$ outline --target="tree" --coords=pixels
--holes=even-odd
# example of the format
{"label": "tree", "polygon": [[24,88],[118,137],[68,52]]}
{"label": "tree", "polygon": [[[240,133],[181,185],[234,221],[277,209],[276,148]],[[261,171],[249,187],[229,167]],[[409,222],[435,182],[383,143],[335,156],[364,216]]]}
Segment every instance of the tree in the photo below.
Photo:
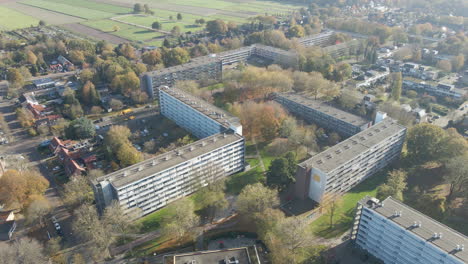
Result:
{"label": "tree", "polygon": [[49,263],[45,256],[42,254],[43,249],[41,245],[37,240],[33,239],[26,238],[22,238],[11,244],[5,244],[7,243],[0,244],[0,264],[9,264],[13,263],[30,264],[44,264]]}
{"label": "tree", "polygon": [[72,260],[73,264],[86,264],[85,260],[81,254],[79,253],[75,253],[74,255],[73,253],[73,258]]}
{"label": "tree", "polygon": [[143,160],[141,153],[130,144],[123,144],[116,150],[116,154],[115,152],[117,158],[120,162],[121,167],[126,167],[137,163]]}
{"label": "tree", "polygon": [[394,101],[399,101],[401,96],[402,90],[402,73],[400,72],[395,72],[397,73],[392,73],[391,82],[391,95]]}
{"label": "tree", "polygon": [[44,20],[40,20],[39,22],[39,26],[42,27],[46,26],[46,22]]}
{"label": "tree", "polygon": [[184,236],[194,232],[199,223],[200,219],[194,212],[195,208],[194,204],[192,200],[185,197],[172,203],[167,207],[168,213],[167,217],[164,218],[162,222],[162,227],[163,233],[175,238],[177,242]]}
{"label": "tree", "polygon": [[160,30],[162,28],[162,24],[158,21],[156,21],[152,23],[152,28],[158,30]]}
{"label": "tree", "polygon": [[110,85],[113,90],[118,91],[123,94],[128,96],[134,91],[140,90],[140,80],[137,75],[132,71],[127,72],[127,73],[115,76]]}
{"label": "tree", "polygon": [[322,208],[324,209],[328,216],[329,228],[332,229],[335,223],[336,222],[334,222],[337,211],[337,209],[341,206],[342,202],[343,202],[341,197],[336,194],[331,193],[327,193],[323,196],[322,201]]}
{"label": "tree", "polygon": [[[217,211],[222,210],[227,208],[229,204],[225,196],[225,189],[226,189],[224,180],[219,180],[215,182],[210,182],[207,186],[203,188],[198,191],[198,197],[200,197],[200,204],[202,208],[206,209],[211,217],[212,222]],[[217,168],[212,168],[215,170]]]}
{"label": "tree", "polygon": [[189,53],[184,49],[179,47],[175,47],[177,48],[167,49],[163,49],[162,54],[162,58],[164,63],[166,67],[169,67],[178,65],[183,64],[189,61],[190,59]]}
{"label": "tree", "polygon": [[20,124],[23,128],[31,127],[34,123],[34,116],[31,111],[25,108],[18,108],[16,111],[17,119],[19,120]]}
{"label": "tree", "polygon": [[396,199],[403,201],[403,191],[406,190],[407,182],[406,184],[407,174],[404,170],[392,170],[388,175],[387,181],[383,184],[378,187],[376,197],[381,200],[386,199],[389,195]]}
{"label": "tree", "polygon": [[83,69],[80,73],[80,80],[82,84],[84,84],[88,82],[93,80],[95,76],[95,72],[93,70],[89,69]]}
{"label": "tree", "polygon": [[[61,193],[65,204],[69,206],[74,207],[84,204],[90,204],[94,198],[93,191],[90,184],[88,179],[83,176],[79,175],[80,176],[73,176],[69,182],[65,183],[62,189]],[[88,178],[93,179],[90,175],[93,170],[88,173]]]}
{"label": "tree", "polygon": [[276,190],[267,188],[263,184],[259,183],[255,183],[244,187],[239,195],[236,203],[239,212],[247,217],[251,217],[258,213],[262,212],[269,208],[273,208],[279,205],[278,193]]}
{"label": "tree", "polygon": [[84,204],[74,211],[74,220],[72,224],[72,228],[77,237],[83,242],[89,242],[89,248],[92,253],[95,257],[102,258],[106,258],[110,257],[109,246],[115,241],[115,237],[110,234],[110,229],[101,221],[99,219],[96,208],[92,205]]}
{"label": "tree", "polygon": [[299,25],[295,25],[289,28],[287,33],[288,37],[293,38],[299,38],[304,36],[305,35],[305,31],[303,27]]}
{"label": "tree", "polygon": [[441,159],[442,157],[440,154],[442,153],[444,148],[443,145],[445,134],[444,130],[437,126],[426,123],[421,123],[410,128],[407,135],[407,147],[409,156],[413,158],[415,161],[424,162]]}
{"label": "tree", "polygon": [[99,94],[96,89],[94,85],[91,81],[87,81],[80,90],[81,95],[80,93],[81,98],[86,105],[90,106],[99,104],[100,100],[100,98]]}
{"label": "tree", "polygon": [[149,5],[148,4],[144,4],[143,9],[144,9],[144,13],[147,14],[151,14],[152,12],[150,9]]}
{"label": "tree", "polygon": [[45,197],[41,195],[42,196],[35,196],[33,201],[30,204],[26,210],[26,215],[27,223],[32,224],[32,223],[36,223],[38,222],[41,227],[43,226],[46,216],[50,213],[51,209],[50,203],[48,201]]}
{"label": "tree", "polygon": [[52,257],[58,253],[61,249],[61,237],[52,237],[51,239],[47,241],[45,251],[49,257]]}
{"label": "tree", "polygon": [[21,171],[11,170],[7,170],[0,179],[0,202],[7,208],[25,208],[32,202],[35,197],[42,195],[49,186],[49,182],[41,175],[35,171],[29,171],[25,170]]}
{"label": "tree", "polygon": [[171,44],[167,38],[165,38],[163,42],[163,47],[168,48],[172,47],[171,46]]}
{"label": "tree", "polygon": [[312,245],[314,239],[311,233],[309,222],[305,219],[301,217],[294,216],[282,219],[276,227],[272,233],[282,242],[282,246],[286,248],[290,253],[293,257],[297,254],[299,250],[305,247]]}
{"label": "tree", "polygon": [[288,117],[283,120],[279,129],[279,136],[284,137],[282,138],[287,138],[292,135],[295,130],[297,130],[297,123],[295,119],[290,117]]}
{"label": "tree", "polygon": [[132,45],[128,43],[123,43],[125,44],[119,44],[119,45],[116,50],[117,50],[117,53],[121,55],[130,60],[136,58],[135,49]]}
{"label": "tree", "polygon": [[148,97],[147,93],[140,90],[138,90],[131,93],[131,99],[134,104],[143,104],[147,102],[148,101]]}
{"label": "tree", "polygon": [[206,29],[210,35],[224,35],[228,30],[227,24],[222,20],[218,19],[216,20],[208,21],[206,24]]}
{"label": "tree", "polygon": [[138,3],[135,3],[134,6],[133,10],[135,14],[136,13],[140,13],[144,11],[144,6],[143,8],[142,4]]}
{"label": "tree", "polygon": [[112,27],[112,31],[115,32],[119,31],[120,29],[121,28],[117,25],[115,25]]}
{"label": "tree", "polygon": [[72,62],[76,64],[82,65],[85,61],[85,56],[83,52],[84,51],[78,50],[71,50],[69,53],[69,57]]}
{"label": "tree", "polygon": [[176,36],[176,37],[181,35],[181,30],[179,26],[174,26],[171,30],[171,35]]}
{"label": "tree", "polygon": [[105,138],[105,142],[110,151],[109,155],[110,154],[117,159],[122,167],[125,167],[142,161],[142,156],[132,145],[128,138],[129,138],[131,134],[130,130],[126,127],[120,126],[112,126],[107,133]]}
{"label": "tree", "polygon": [[70,122],[65,132],[67,137],[73,139],[80,139],[91,138],[95,136],[96,135],[96,131],[95,126],[92,121],[86,118],[87,117],[83,117],[74,120]]}
{"label": "tree", "polygon": [[8,70],[7,75],[7,80],[15,87],[22,87],[25,81],[23,76],[19,70],[15,68],[12,68]]}
{"label": "tree", "polygon": [[452,58],[451,63],[452,69],[457,72],[461,70],[465,64],[465,56],[462,54],[460,54]]}
{"label": "tree", "polygon": [[438,60],[436,67],[440,69],[445,72],[451,72],[452,70],[452,65],[450,61],[446,60],[440,60],[439,62]]}
{"label": "tree", "polygon": [[103,224],[112,231],[120,235],[124,235],[138,230],[139,225],[132,221],[136,219],[141,216],[141,211],[138,209],[133,210],[126,214],[117,201],[113,201],[110,206],[106,207],[102,219]]}
{"label": "tree", "polygon": [[468,188],[468,154],[466,154],[450,159],[445,165],[447,173],[443,175],[443,181],[449,185],[449,192],[447,196],[447,201],[450,201],[458,195],[465,193],[466,195]]}
{"label": "tree", "polygon": [[267,174],[267,185],[270,187],[277,188],[281,191],[285,190],[291,183],[295,181],[296,163],[295,157],[292,152],[288,152],[285,157],[274,159],[268,169]]}
{"label": "tree", "polygon": [[179,21],[183,19],[181,13],[177,13],[177,20],[179,20]]}
{"label": "tree", "polygon": [[27,57],[28,64],[29,63],[33,65],[35,65],[37,63],[37,59],[38,60],[36,55],[30,50],[29,49],[26,53]]}
{"label": "tree", "polygon": [[333,75],[332,79],[337,82],[340,82],[349,78],[350,77],[351,77],[352,72],[352,68],[350,64],[346,63],[340,63],[336,64],[333,71]]}

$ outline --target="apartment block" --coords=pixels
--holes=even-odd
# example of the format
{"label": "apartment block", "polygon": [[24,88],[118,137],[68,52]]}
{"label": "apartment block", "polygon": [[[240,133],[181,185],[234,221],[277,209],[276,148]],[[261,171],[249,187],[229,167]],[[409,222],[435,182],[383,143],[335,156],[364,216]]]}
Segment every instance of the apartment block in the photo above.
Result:
{"label": "apartment block", "polygon": [[420,81],[421,80],[405,78],[402,84],[402,88],[405,90],[412,90],[416,91],[420,93],[427,93],[427,94],[439,97],[447,97],[451,98],[455,100],[462,100],[466,95],[466,90],[455,88],[454,85],[440,83]]}
{"label": "apartment block", "polygon": [[301,44],[305,46],[314,46],[325,47],[331,45],[333,45],[332,39],[334,32],[332,31],[324,31],[324,32],[317,34],[309,36],[307,36],[297,39],[297,41]]}
{"label": "apartment block", "polygon": [[144,161],[126,168],[93,180],[93,185],[97,206],[101,213],[113,200],[118,202],[127,213],[134,208],[142,209],[142,215],[146,215],[163,207],[172,201],[190,194],[208,183],[243,170],[244,166],[244,138],[236,133],[231,133],[216,134],[185,146]]}
{"label": "apartment block", "polygon": [[190,80],[199,80],[203,79],[214,80],[221,80],[222,76],[222,61],[216,57],[208,56],[193,59],[191,62],[151,72],[145,73],[142,77],[142,90],[146,91],[150,97],[157,96],[157,89],[162,86],[173,86],[177,81]]}
{"label": "apartment block", "polygon": [[159,101],[161,114],[175,122],[176,124],[189,131],[198,138],[204,138],[218,133],[222,133],[231,130],[240,135],[242,135],[242,127],[239,119],[220,109],[208,103],[197,97],[191,95],[179,89],[166,87],[159,88]]}
{"label": "apartment block", "polygon": [[467,237],[406,205],[397,200],[390,197],[381,202],[378,199],[367,196],[358,202],[354,226],[352,230],[351,238],[360,247],[381,260],[385,263],[400,264],[457,264],[468,263],[468,253],[464,246],[468,244],[468,237]]}
{"label": "apartment block", "polygon": [[371,176],[384,167],[399,157],[405,139],[406,129],[390,118],[385,118],[380,122],[373,126],[347,139],[299,164],[296,175],[295,194],[298,198],[303,199],[309,198],[319,203],[326,203],[328,199],[344,194],[359,183]]}
{"label": "apartment block", "polygon": [[285,107],[287,110],[305,120],[305,121],[314,123],[321,127],[334,131],[343,136],[348,137],[360,132],[368,128],[372,125],[372,122],[356,115],[343,111],[323,102],[312,99],[303,95],[292,92],[287,93],[276,93],[274,96],[276,101]]}

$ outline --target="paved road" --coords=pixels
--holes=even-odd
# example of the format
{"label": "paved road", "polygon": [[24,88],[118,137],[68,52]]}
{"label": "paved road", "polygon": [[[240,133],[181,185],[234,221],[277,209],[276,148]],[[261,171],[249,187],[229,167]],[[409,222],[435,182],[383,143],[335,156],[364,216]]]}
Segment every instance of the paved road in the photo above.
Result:
{"label": "paved road", "polygon": [[468,114],[468,105],[468,101],[466,101],[462,104],[463,110],[461,110],[461,107],[448,113],[448,115],[444,116],[442,116],[438,119],[435,120],[433,124],[434,124],[441,127],[445,127],[447,126],[449,121],[452,120],[456,120],[466,114]]}

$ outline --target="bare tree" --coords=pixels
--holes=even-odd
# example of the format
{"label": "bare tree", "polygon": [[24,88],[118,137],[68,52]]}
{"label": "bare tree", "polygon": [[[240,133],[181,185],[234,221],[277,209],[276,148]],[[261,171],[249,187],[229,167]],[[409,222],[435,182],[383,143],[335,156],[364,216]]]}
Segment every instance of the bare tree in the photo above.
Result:
{"label": "bare tree", "polygon": [[40,243],[36,240],[32,239],[23,238],[11,244],[0,244],[0,264],[9,264],[13,263],[30,264],[43,264],[48,263],[43,253],[43,249]]}
{"label": "bare tree", "polygon": [[42,196],[39,196],[37,200],[36,198],[28,207],[26,211],[26,220],[28,224],[37,223],[38,220],[40,226],[43,226],[44,222],[44,220],[51,210],[51,208],[50,204],[46,198]]}
{"label": "bare tree", "polygon": [[333,228],[334,224],[335,217],[338,209],[342,203],[342,200],[340,196],[336,194],[332,193],[328,193],[323,196],[322,201],[322,207],[326,212],[328,215],[330,228]]}
{"label": "bare tree", "polygon": [[[69,182],[65,184],[61,192],[65,203],[71,206],[78,206],[83,204],[92,202],[94,197],[93,196],[93,192],[88,180],[83,176],[73,176]],[[89,174],[91,174],[92,170]]]}
{"label": "bare tree", "polygon": [[278,191],[267,187],[260,183],[256,183],[251,185],[247,185],[241,192],[238,197],[237,201],[237,205],[238,211],[242,214],[246,216],[253,216],[254,214],[262,212],[267,209],[275,207],[279,205]]}
{"label": "bare tree", "polygon": [[75,212],[75,219],[72,226],[74,232],[82,241],[91,243],[89,248],[94,257],[98,259],[110,257],[109,247],[115,241],[115,237],[110,234],[109,228],[100,221],[97,212],[96,208],[92,205],[84,204],[79,207]]}
{"label": "bare tree", "polygon": [[199,217],[194,213],[195,207],[193,201],[189,199],[184,197],[174,202],[167,207],[169,211],[169,215],[165,218],[163,220],[162,226],[163,234],[173,237],[179,242],[184,236],[188,235],[193,234],[200,221]]}

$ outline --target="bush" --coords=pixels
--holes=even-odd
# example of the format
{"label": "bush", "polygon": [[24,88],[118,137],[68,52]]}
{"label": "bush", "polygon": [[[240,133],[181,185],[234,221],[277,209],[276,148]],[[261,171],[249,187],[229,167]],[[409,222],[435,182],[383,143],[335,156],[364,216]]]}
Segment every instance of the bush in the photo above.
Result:
{"label": "bush", "polygon": [[28,131],[29,135],[32,136],[33,136],[33,137],[38,135],[37,131],[33,128],[29,128]]}

